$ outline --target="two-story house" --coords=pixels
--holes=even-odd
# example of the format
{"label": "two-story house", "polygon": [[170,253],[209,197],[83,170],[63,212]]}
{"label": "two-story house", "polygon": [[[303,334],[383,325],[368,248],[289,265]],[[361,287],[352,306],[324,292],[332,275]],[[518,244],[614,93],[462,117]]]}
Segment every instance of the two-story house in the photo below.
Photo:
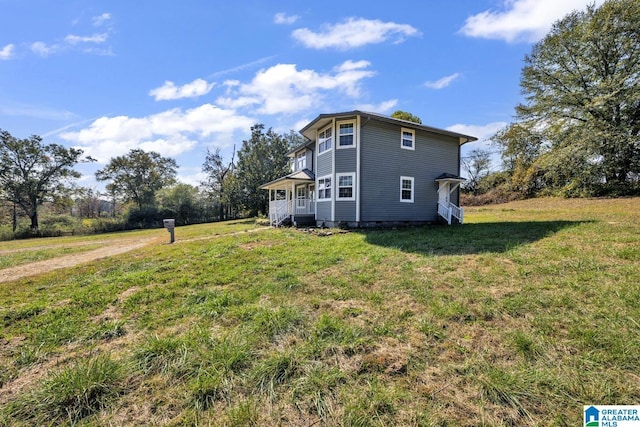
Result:
{"label": "two-story house", "polygon": [[460,177],[460,146],[478,139],[474,137],[373,113],[357,111],[320,115],[301,130],[306,142],[287,153],[292,160],[292,173],[262,186],[270,192],[269,217],[271,224],[276,226],[290,220],[295,225],[311,224],[321,226],[338,226],[361,227],[402,224],[420,224],[437,222],[440,217],[448,223],[463,222],[463,210],[459,206],[459,184],[465,180]]}

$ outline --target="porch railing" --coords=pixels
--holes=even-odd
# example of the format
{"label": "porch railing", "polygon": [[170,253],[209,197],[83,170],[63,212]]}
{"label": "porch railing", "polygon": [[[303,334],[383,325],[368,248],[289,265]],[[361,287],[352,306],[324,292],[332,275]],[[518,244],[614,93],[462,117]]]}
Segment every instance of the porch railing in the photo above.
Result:
{"label": "porch railing", "polygon": [[452,218],[456,218],[461,225],[464,221],[464,209],[452,203],[446,204],[438,201],[438,214],[446,220],[449,225],[452,223]]}
{"label": "porch railing", "polygon": [[269,220],[271,225],[276,227],[282,224],[286,219],[292,215],[313,214],[315,211],[315,202],[310,199],[296,199],[294,200],[273,200],[269,202]]}

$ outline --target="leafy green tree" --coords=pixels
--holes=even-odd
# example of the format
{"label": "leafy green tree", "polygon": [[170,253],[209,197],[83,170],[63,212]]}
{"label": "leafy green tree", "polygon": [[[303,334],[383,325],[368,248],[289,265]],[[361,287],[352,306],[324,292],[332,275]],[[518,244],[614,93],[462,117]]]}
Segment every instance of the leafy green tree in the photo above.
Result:
{"label": "leafy green tree", "polygon": [[397,110],[391,114],[391,117],[398,119],[404,120],[420,124],[422,124],[422,123],[421,119],[417,116],[416,116],[411,113],[400,110]]}
{"label": "leafy green tree", "polygon": [[58,200],[67,199],[71,185],[71,180],[82,176],[78,171],[74,170],[74,166],[81,161],[92,161],[90,157],[82,158],[83,150],[72,148],[66,148],[57,144],[44,144],[41,137],[34,135],[24,139],[15,138],[8,131],[0,130],[0,199],[7,201],[21,209],[31,220],[31,228],[34,232],[38,230],[38,208],[46,201],[56,202]]}
{"label": "leafy green tree", "polygon": [[545,173],[548,184],[569,193],[593,193],[603,182],[609,190],[637,183],[640,170],[640,42],[640,3],[636,0],[608,0],[598,8],[592,5],[585,10],[573,12],[554,24],[549,34],[533,47],[532,53],[525,58],[525,65],[522,71],[521,86],[527,102],[517,107],[518,120],[535,124],[528,129],[537,129],[539,139],[547,144],[546,150],[536,163]]}
{"label": "leafy green tree", "polygon": [[158,152],[146,152],[140,149],[132,149],[128,154],[112,158],[106,166],[96,172],[96,179],[100,181],[112,181],[106,187],[109,192],[119,196],[125,201],[133,201],[137,206],[139,210],[155,206],[155,197],[157,190],[175,184],[178,165],[173,158],[162,157]]}
{"label": "leafy green tree", "polygon": [[511,124],[497,132],[490,140],[500,148],[504,168],[510,179],[511,189],[522,197],[532,197],[545,187],[542,156],[548,153],[548,146],[540,133],[531,129],[531,125],[523,122]]}
{"label": "leafy green tree", "polygon": [[181,225],[200,223],[206,220],[204,213],[204,201],[202,195],[197,187],[184,183],[180,183],[167,187],[159,190],[156,195],[160,210],[167,217],[175,218],[177,223]]}
{"label": "leafy green tree", "polygon": [[202,170],[206,175],[206,180],[200,183],[213,199],[218,203],[219,209],[219,219],[222,220],[227,217],[227,211],[228,201],[224,194],[228,186],[224,184],[232,174],[234,164],[235,150],[234,146],[234,155],[229,163],[225,162],[220,152],[220,148],[216,147],[213,151],[207,150],[204,162],[202,166]]}
{"label": "leafy green tree", "polygon": [[251,136],[249,140],[244,140],[241,148],[238,153],[238,160],[235,174],[237,179],[236,183],[241,205],[250,215],[254,216],[260,213],[266,213],[268,206],[268,195],[266,191],[259,190],[259,186],[276,179],[290,172],[289,158],[285,155],[290,149],[293,142],[290,137],[280,135],[270,129],[265,133],[263,124],[257,124],[251,127]]}

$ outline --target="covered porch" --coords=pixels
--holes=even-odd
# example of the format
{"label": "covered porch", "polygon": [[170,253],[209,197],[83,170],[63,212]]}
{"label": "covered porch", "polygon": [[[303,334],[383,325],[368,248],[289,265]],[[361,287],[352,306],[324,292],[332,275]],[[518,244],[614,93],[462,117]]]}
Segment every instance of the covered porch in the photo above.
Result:
{"label": "covered porch", "polygon": [[465,179],[456,175],[445,173],[436,178],[436,182],[438,183],[438,214],[450,225],[455,222],[461,224],[464,222],[464,209],[451,201],[451,196]]}
{"label": "covered porch", "polygon": [[285,224],[289,222],[294,225],[315,225],[315,176],[308,168],[288,175],[261,186],[260,189],[269,190],[269,203],[268,216],[270,225],[277,227]]}

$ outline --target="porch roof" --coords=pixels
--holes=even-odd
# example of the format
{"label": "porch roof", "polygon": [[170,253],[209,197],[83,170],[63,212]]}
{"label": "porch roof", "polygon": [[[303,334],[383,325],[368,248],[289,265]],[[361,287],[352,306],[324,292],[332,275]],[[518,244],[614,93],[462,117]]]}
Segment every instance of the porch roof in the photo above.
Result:
{"label": "porch roof", "polygon": [[449,173],[443,173],[434,180],[438,182],[442,181],[447,182],[445,181],[454,182],[462,182],[466,181],[466,179],[461,177],[460,176]]}
{"label": "porch roof", "polygon": [[290,174],[260,186],[259,189],[275,189],[283,187],[283,185],[293,182],[315,182],[315,177],[314,173],[307,169],[296,171]]}

